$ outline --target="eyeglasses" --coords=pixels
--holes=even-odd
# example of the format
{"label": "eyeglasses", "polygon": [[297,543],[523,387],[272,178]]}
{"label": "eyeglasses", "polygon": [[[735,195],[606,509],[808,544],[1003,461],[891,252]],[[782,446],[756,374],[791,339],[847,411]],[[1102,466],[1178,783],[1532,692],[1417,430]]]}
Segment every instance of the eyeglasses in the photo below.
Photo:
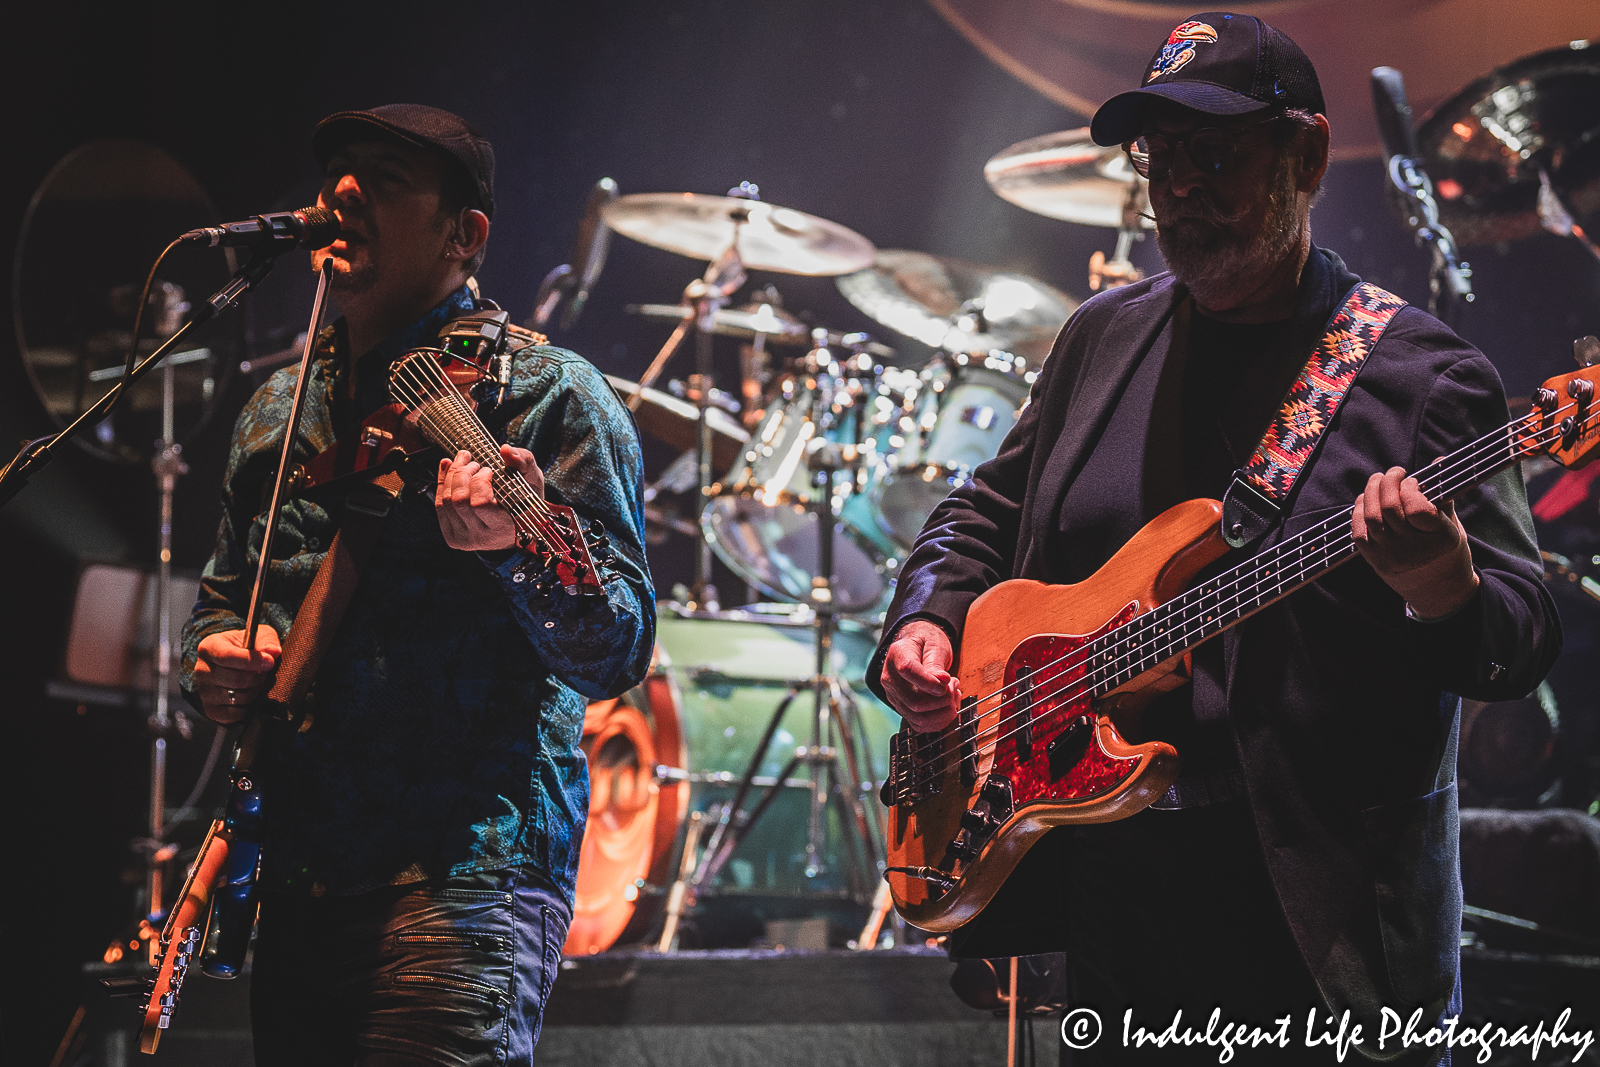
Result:
{"label": "eyeglasses", "polygon": [[1246,126],[1230,129],[1208,127],[1196,130],[1180,137],[1170,137],[1159,134],[1147,134],[1123,146],[1135,171],[1142,177],[1149,178],[1152,173],[1161,176],[1169,175],[1175,147],[1182,146],[1192,164],[1204,174],[1220,174],[1234,166],[1243,135],[1249,131],[1281,120],[1283,115],[1275,115]]}

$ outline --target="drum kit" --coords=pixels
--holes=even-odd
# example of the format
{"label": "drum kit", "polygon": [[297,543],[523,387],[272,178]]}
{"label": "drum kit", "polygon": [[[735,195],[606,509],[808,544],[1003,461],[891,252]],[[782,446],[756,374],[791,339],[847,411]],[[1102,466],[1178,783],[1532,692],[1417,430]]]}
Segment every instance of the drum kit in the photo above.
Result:
{"label": "drum kit", "polygon": [[[673,330],[639,381],[609,379],[644,433],[682,453],[645,491],[651,540],[686,534],[697,546],[695,581],[660,611],[658,660],[650,680],[620,699],[591,705],[583,739],[594,785],[568,951],[587,953],[646,938],[657,947],[739,945],[761,938],[764,922],[824,915],[837,931],[869,915],[856,945],[877,945],[888,902],[881,888],[882,833],[873,796],[894,716],[860,684],[899,566],[938,503],[994,454],[1018,418],[1051,344],[1079,301],[1024,274],[909,250],[877,249],[865,237],[829,220],[763,202],[748,182],[722,197],[687,193],[612,196],[600,209],[604,224],[617,234],[709,264],[675,302],[629,304],[626,311]],[[1144,180],[1078,131],[1022,143],[992,160],[985,174],[998,194],[1042,215],[1119,228],[1118,253],[1092,266],[1092,289],[1138,279],[1126,254],[1145,226]],[[863,333],[830,329],[788,310],[772,284],[734,303],[749,271],[831,277],[848,302],[885,328],[935,349],[922,366],[899,366],[896,349]],[[710,576],[713,553],[764,603],[724,608]],[[740,380],[720,388],[710,353],[717,336],[741,343]],[[662,371],[693,334],[696,365],[683,381],[660,382]],[[693,519],[657,505],[672,493],[693,495]]]}

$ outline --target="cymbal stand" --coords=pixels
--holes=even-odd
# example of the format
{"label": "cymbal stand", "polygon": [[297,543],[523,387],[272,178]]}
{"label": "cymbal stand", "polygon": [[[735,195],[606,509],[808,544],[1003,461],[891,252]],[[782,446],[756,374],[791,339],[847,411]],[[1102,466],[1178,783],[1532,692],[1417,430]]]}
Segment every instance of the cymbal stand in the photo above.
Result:
{"label": "cymbal stand", "polygon": [[[714,385],[713,340],[716,314],[748,278],[738,251],[739,230],[749,217],[741,211],[733,216],[733,236],[727,249],[709,264],[703,276],[684,289],[682,303],[695,307],[693,322],[696,332],[696,369],[689,379],[687,397],[698,409],[697,457],[699,498],[696,509],[697,526],[710,500],[714,477],[712,471],[712,433],[708,418]],[[712,562],[710,541],[702,535],[698,540],[690,608],[715,611],[719,608],[716,590],[710,582]],[[655,357],[625,405],[636,411],[643,398],[643,390],[653,383],[690,330],[691,319],[685,317]],[[759,187],[746,181],[728,192],[728,197],[759,201]]]}
{"label": "cymbal stand", "polygon": [[1574,219],[1569,208],[1552,186],[1547,168],[1540,166],[1539,173],[1541,185],[1537,203],[1537,212],[1542,228],[1557,235],[1573,237],[1583,244],[1596,259],[1600,261],[1600,248]]}
{"label": "cymbal stand", "polygon": [[[860,879],[861,870],[852,871],[852,892],[864,896],[866,886],[875,883],[886,859],[864,802],[857,739],[863,737],[859,710],[850,687],[833,669],[832,651],[836,617],[831,582],[837,512],[834,491],[834,474],[857,461],[860,447],[851,448],[848,458],[836,444],[824,443],[808,459],[821,492],[818,510],[819,564],[813,587],[815,674],[792,686],[775,710],[730,801],[722,809],[684,890],[674,885],[671,898],[691,908],[698,893],[713,880],[802,764],[809,768],[810,782],[805,874],[812,879],[825,873],[826,808],[830,802],[837,806],[840,826],[854,831],[870,875]],[[792,702],[809,688],[813,696],[811,744],[799,747],[748,815],[742,810],[777,732]],[[812,422],[821,425],[833,400],[828,389],[817,389]],[[818,377],[831,371],[826,349],[818,348],[807,358]],[[853,404],[857,438],[861,433],[862,404]]]}
{"label": "cymbal stand", "polygon": [[1144,239],[1141,218],[1149,212],[1148,183],[1134,175],[1123,207],[1114,256],[1109,262],[1098,249],[1091,257],[1089,271],[1089,283],[1091,292],[1123,286],[1142,280],[1144,272],[1133,266],[1129,257],[1133,243]]}

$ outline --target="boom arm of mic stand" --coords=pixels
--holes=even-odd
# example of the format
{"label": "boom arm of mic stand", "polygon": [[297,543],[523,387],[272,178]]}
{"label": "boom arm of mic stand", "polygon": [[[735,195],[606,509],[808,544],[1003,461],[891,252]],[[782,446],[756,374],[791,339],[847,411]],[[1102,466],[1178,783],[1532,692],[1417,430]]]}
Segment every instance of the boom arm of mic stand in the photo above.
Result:
{"label": "boom arm of mic stand", "polygon": [[[122,390],[129,388],[162,360],[169,350],[196,324],[203,323],[234,304],[245,293],[251,290],[269,273],[279,254],[296,246],[294,241],[257,249],[250,260],[236,272],[229,284],[215,294],[184,324],[147,357],[133,368],[121,385]],[[61,431],[26,444],[0,473],[0,507],[4,505],[24,487],[30,477],[50,461],[57,446],[77,435],[84,426],[99,423],[115,403],[120,391],[112,389]]]}

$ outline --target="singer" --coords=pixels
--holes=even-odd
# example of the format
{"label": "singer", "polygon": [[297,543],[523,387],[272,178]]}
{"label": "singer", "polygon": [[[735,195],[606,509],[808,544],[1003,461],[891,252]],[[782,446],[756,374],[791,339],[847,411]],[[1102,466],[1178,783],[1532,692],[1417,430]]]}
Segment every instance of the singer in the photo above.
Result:
{"label": "singer", "polygon": [[[406,464],[405,483],[316,676],[307,727],[258,763],[265,793],[261,896],[251,993],[256,1062],[264,1065],[529,1064],[568,925],[588,798],[587,762],[578,747],[587,700],[619,695],[644,677],[654,644],[654,598],[642,543],[641,460],[633,424],[594,366],[526,331],[515,331],[512,388],[488,422],[503,435],[502,457],[548,497],[602,523],[611,544],[599,568],[604,593],[570,596],[545,584],[495,499],[488,471],[461,454]],[[351,437],[365,418],[388,402],[389,365],[414,347],[432,344],[446,322],[489,305],[469,283],[483,259],[494,208],[492,146],[455,114],[411,104],[332,114],[314,129],[311,148],[326,176],[317,205],[338,215],[339,237],[311,259],[333,261],[332,293],[343,316],[322,333],[296,452],[302,462]],[[233,722],[270,682],[286,635],[341,519],[340,501],[292,499],[283,512],[256,652],[245,652],[242,629],[263,531],[265,500],[294,386],[294,367],[266,382],[239,417],[223,489],[224,519],[183,644],[185,694],[213,720]]]}
{"label": "singer", "polygon": [[[1167,273],[1093,297],[1068,322],[1001,452],[935,509],[903,568],[868,679],[919,730],[942,728],[954,718],[952,664],[972,600],[1003,578],[1083,583],[1152,518],[1187,498],[1222,498],[1281,417],[1300,472],[1282,506],[1260,505],[1258,526],[1210,574],[1331,516],[1356,541],[1361,557],[1193,649],[1190,679],[1146,708],[1135,739],[1172,742],[1184,762],[1177,783],[1151,807],[1121,821],[1055,829],[1034,846],[985,910],[950,937],[956,955],[987,957],[1066,951],[1072,1005],[1097,1009],[1101,1018],[1204,1019],[1219,1006],[1223,1017],[1270,1030],[1280,1017],[1349,1010],[1363,1028],[1362,1052],[1375,1055],[1381,1011],[1422,1009],[1430,1025],[1459,1003],[1460,886],[1455,765],[1460,694],[1487,701],[1523,696],[1544,676],[1561,648],[1560,624],[1544,583],[1521,478],[1513,467],[1451,504],[1434,505],[1408,475],[1508,421],[1502,386],[1490,361],[1428,314],[1378,294],[1336,320],[1359,281],[1335,254],[1312,244],[1310,210],[1327,165],[1330,129],[1315,68],[1293,40],[1252,16],[1207,11],[1177,25],[1132,89],[1105,102],[1090,127],[1097,144],[1123,144],[1148,185]],[[1073,1055],[1072,1063],[1217,1063],[1216,1048],[1119,1049],[1109,1041]],[[1332,1062],[1271,1047],[1241,1051],[1235,1062]],[[1299,382],[1315,349],[1337,353],[1306,390]],[[1436,1062],[1442,1049],[1414,1046],[1402,1056],[1389,1044],[1393,1062]],[[1366,360],[1336,382],[1321,376],[1365,345]]]}

